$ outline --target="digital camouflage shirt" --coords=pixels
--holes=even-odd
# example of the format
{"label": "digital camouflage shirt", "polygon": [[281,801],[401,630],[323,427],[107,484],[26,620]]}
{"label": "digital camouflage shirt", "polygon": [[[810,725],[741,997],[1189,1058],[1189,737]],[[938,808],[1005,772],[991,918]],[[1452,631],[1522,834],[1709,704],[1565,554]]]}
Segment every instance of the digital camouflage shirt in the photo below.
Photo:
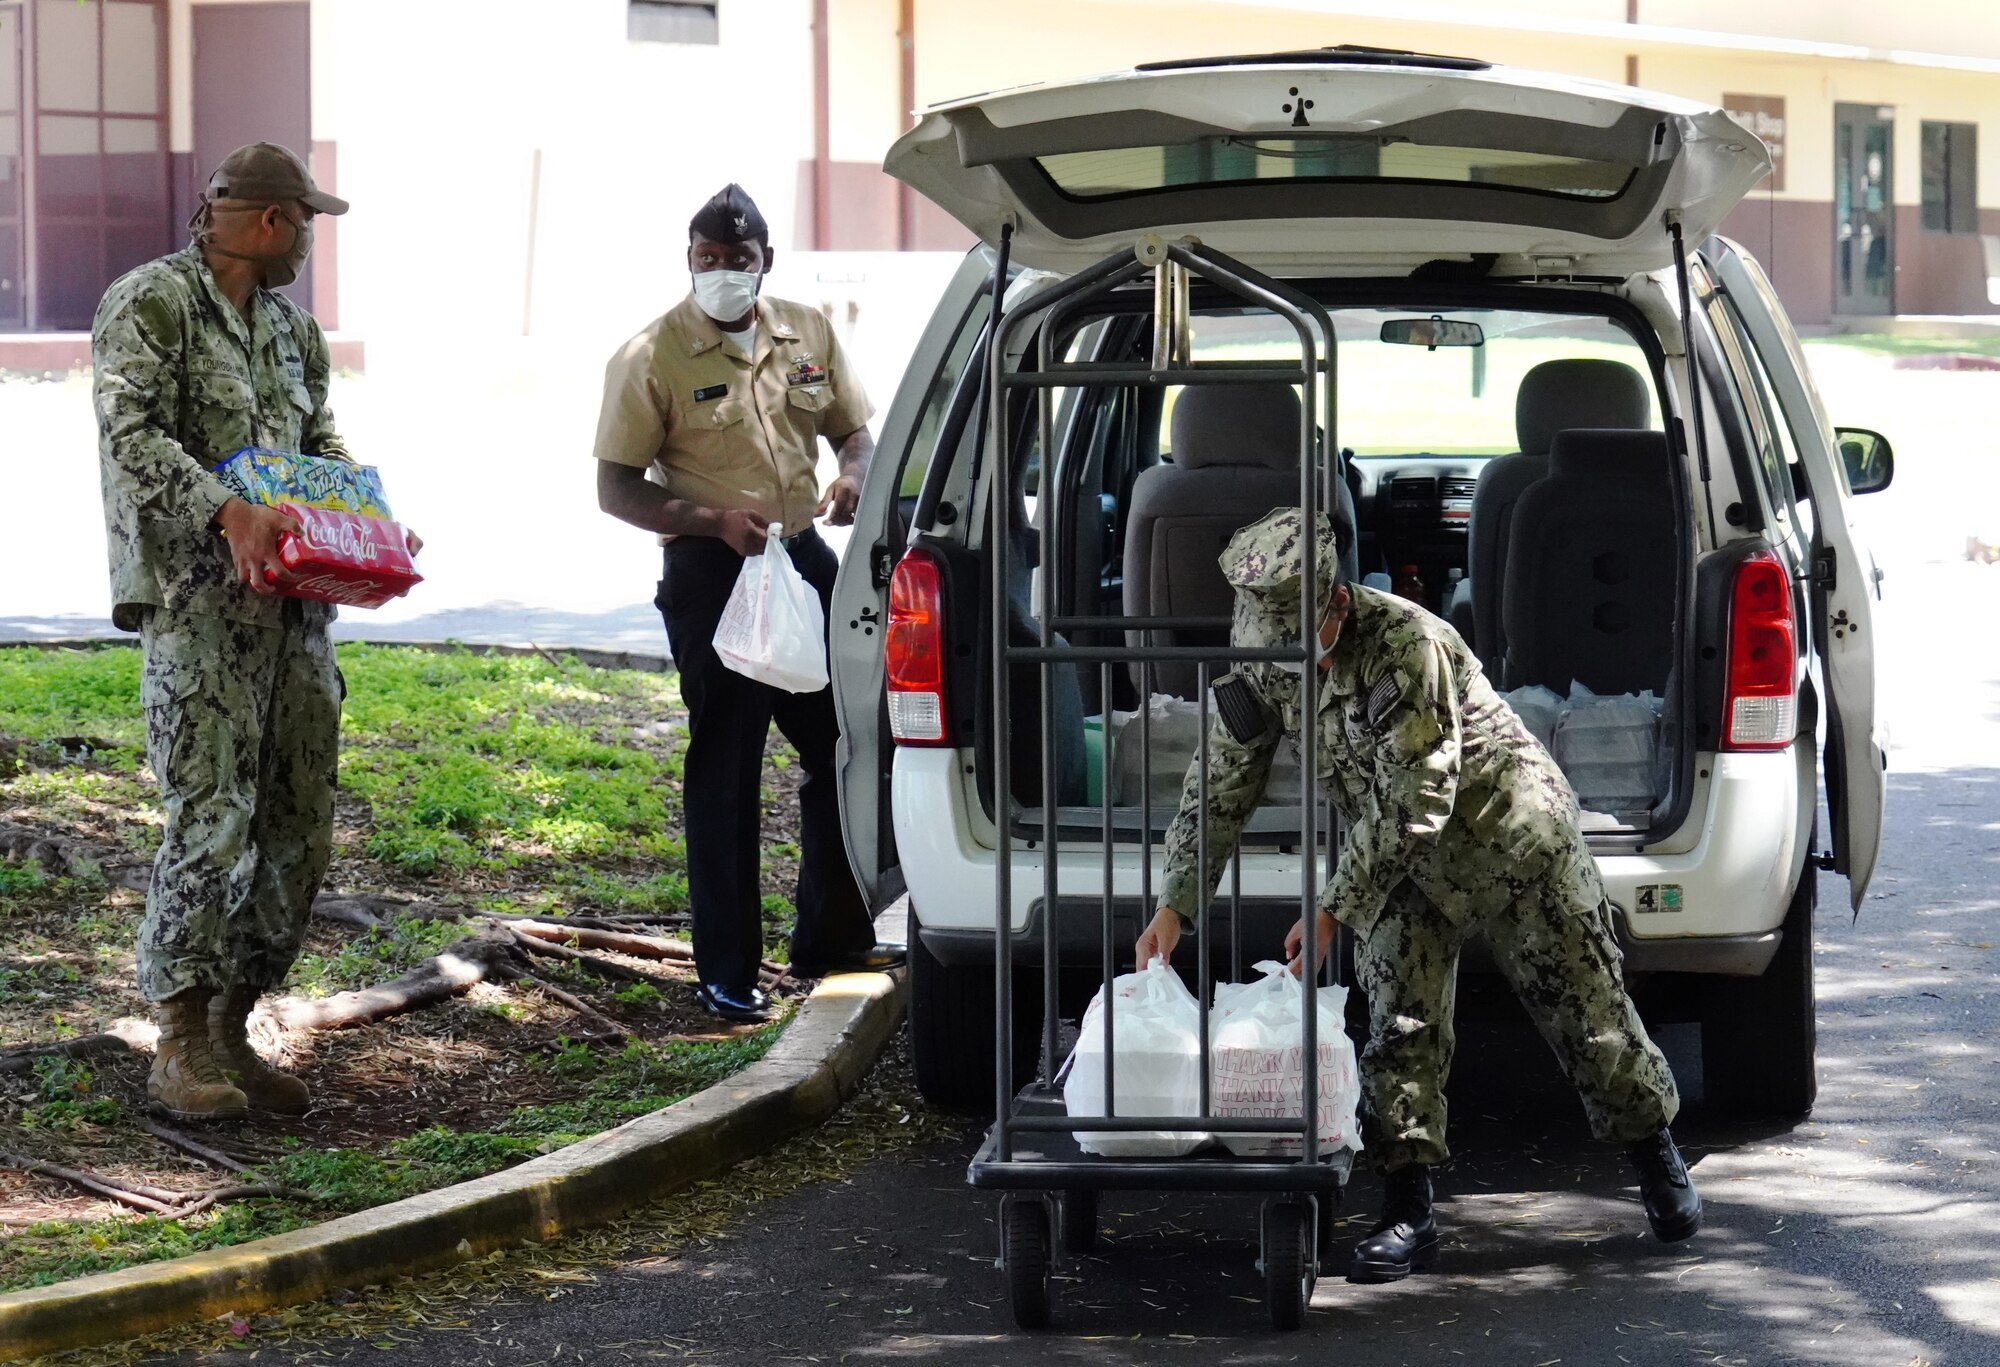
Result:
{"label": "digital camouflage shirt", "polygon": [[[1328,659],[1313,716],[1317,772],[1350,826],[1318,905],[1364,938],[1396,885],[1408,877],[1453,922],[1464,926],[1497,909],[1522,882],[1575,860],[1580,848],[1577,806],[1569,784],[1551,757],[1489,685],[1475,656],[1447,623],[1399,597],[1351,584],[1352,607]],[[1306,693],[1297,665],[1248,662],[1228,677],[1246,682],[1263,732],[1239,740],[1219,714],[1209,744],[1207,889],[1196,889],[1197,849],[1201,826],[1198,774],[1191,771],[1166,841],[1165,903],[1183,916],[1197,920],[1263,791],[1280,737],[1302,734]],[[1280,511],[1237,533],[1219,561],[1236,594],[1231,641],[1246,646],[1282,645],[1299,640],[1300,512]],[[1322,523],[1317,565],[1333,565],[1333,539]]]}
{"label": "digital camouflage shirt", "polygon": [[[146,604],[276,627],[286,600],[259,596],[237,580],[231,557],[212,519],[231,493],[210,469],[246,445],[348,458],[326,403],[331,364],[325,336],[310,315],[276,292],[259,288],[251,299],[248,323],[218,287],[199,249],[192,246],[136,268],[109,286],[93,323],[94,400],[98,424],[114,623],[136,631]],[[308,617],[331,618],[325,605],[304,603]]]}

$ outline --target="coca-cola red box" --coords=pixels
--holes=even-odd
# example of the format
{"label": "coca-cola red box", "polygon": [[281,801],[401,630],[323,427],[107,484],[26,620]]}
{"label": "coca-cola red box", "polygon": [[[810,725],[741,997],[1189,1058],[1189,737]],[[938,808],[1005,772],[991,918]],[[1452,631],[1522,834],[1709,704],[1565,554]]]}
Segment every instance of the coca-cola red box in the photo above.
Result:
{"label": "coca-cola red box", "polygon": [[286,574],[267,576],[285,595],[354,607],[373,608],[402,595],[422,580],[409,553],[403,528],[396,522],[351,512],[280,502],[272,505],[298,519],[302,533],[282,535],[279,550]]}

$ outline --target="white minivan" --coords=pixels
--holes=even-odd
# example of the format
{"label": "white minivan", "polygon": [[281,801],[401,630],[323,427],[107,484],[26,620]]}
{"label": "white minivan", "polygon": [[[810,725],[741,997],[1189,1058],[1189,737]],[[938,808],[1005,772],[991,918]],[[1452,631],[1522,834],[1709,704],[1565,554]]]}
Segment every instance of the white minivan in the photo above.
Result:
{"label": "white minivan", "polygon": [[[996,1093],[995,924],[1003,914],[1024,957],[1053,924],[1069,1013],[1098,981],[1104,809],[1116,817],[1115,920],[1125,954],[1149,914],[1177,775],[1130,774],[1107,800],[1103,749],[1141,708],[1167,728],[1199,701],[1193,671],[1076,668],[1010,673],[1010,794],[994,793],[991,647],[1004,601],[1008,642],[1039,637],[1036,551],[1045,530],[1061,562],[1067,640],[1116,642],[1087,619],[1228,612],[1215,554],[1232,531],[1299,497],[1300,397],[1293,386],[1108,384],[1057,391],[1046,452],[1024,388],[1005,389],[1011,450],[994,451],[990,315],[1148,239],[1195,241],[1310,295],[1332,323],[1333,410],[1316,414],[1327,485],[1357,530],[1350,575],[1391,585],[1449,618],[1569,772],[1618,922],[1633,990],[1651,1019],[1700,1022],[1708,1099],[1735,1114],[1803,1115],[1816,1097],[1812,930],[1819,870],[1843,873],[1858,908],[1878,856],[1886,758],[1875,722],[1872,612],[1880,577],[1849,519],[1851,497],[1887,486],[1892,457],[1879,434],[1833,427],[1765,272],[1716,229],[1771,167],[1765,146],[1719,109],[1639,90],[1414,53],[1342,48],[1156,65],[934,107],[891,151],[886,166],[980,238],[940,300],[884,422],[829,626],[849,853],[877,904],[909,891],[912,1049],[920,1088],[937,1104],[990,1110]],[[1297,914],[1302,870],[1297,802],[1273,784],[1204,927],[1261,958]],[[1156,341],[1155,288],[1134,286],[1107,308],[1051,311],[1005,366],[1033,368],[1038,357],[1143,369]],[[1186,300],[1191,361],[1299,357],[1292,326],[1196,282]],[[1031,1067],[1040,1041],[1041,975],[1017,973],[1012,1017],[1017,1068]],[[1045,906],[1044,753],[1058,794],[1057,906]],[[1013,842],[1010,906],[996,906],[995,862],[1004,827]],[[996,591],[989,537],[1005,525],[1014,580]],[[1004,459],[1017,506],[993,516],[993,466]],[[1060,499],[1037,498],[1043,474],[1063,482]]]}

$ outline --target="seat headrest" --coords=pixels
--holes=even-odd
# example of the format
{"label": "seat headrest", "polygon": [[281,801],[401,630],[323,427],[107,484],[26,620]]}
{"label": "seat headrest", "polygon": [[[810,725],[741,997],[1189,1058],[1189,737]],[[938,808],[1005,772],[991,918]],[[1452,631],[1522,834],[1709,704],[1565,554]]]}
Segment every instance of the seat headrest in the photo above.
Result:
{"label": "seat headrest", "polygon": [[1300,403],[1295,389],[1283,383],[1195,385],[1182,390],[1175,403],[1171,425],[1171,453],[1179,468],[1254,467],[1297,471],[1300,452]]}
{"label": "seat headrest", "polygon": [[1549,451],[1556,433],[1571,428],[1643,428],[1647,424],[1650,407],[1648,385],[1639,371],[1621,362],[1597,359],[1564,359],[1539,363],[1526,373],[1517,392],[1516,412],[1517,439],[1521,453],[1540,454]]}
{"label": "seat headrest", "polygon": [[1670,458],[1665,433],[1619,429],[1570,429],[1555,434],[1550,454],[1551,476],[1611,477],[1626,481],[1668,477]]}

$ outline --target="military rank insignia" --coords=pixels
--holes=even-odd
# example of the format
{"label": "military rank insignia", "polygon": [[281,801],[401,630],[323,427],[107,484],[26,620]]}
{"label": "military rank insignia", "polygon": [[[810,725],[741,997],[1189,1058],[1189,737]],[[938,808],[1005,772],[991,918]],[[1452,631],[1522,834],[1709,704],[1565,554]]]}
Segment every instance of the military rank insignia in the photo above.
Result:
{"label": "military rank insignia", "polygon": [[798,355],[787,371],[788,384],[793,387],[826,383],[827,372],[824,366],[817,363],[810,351]]}

